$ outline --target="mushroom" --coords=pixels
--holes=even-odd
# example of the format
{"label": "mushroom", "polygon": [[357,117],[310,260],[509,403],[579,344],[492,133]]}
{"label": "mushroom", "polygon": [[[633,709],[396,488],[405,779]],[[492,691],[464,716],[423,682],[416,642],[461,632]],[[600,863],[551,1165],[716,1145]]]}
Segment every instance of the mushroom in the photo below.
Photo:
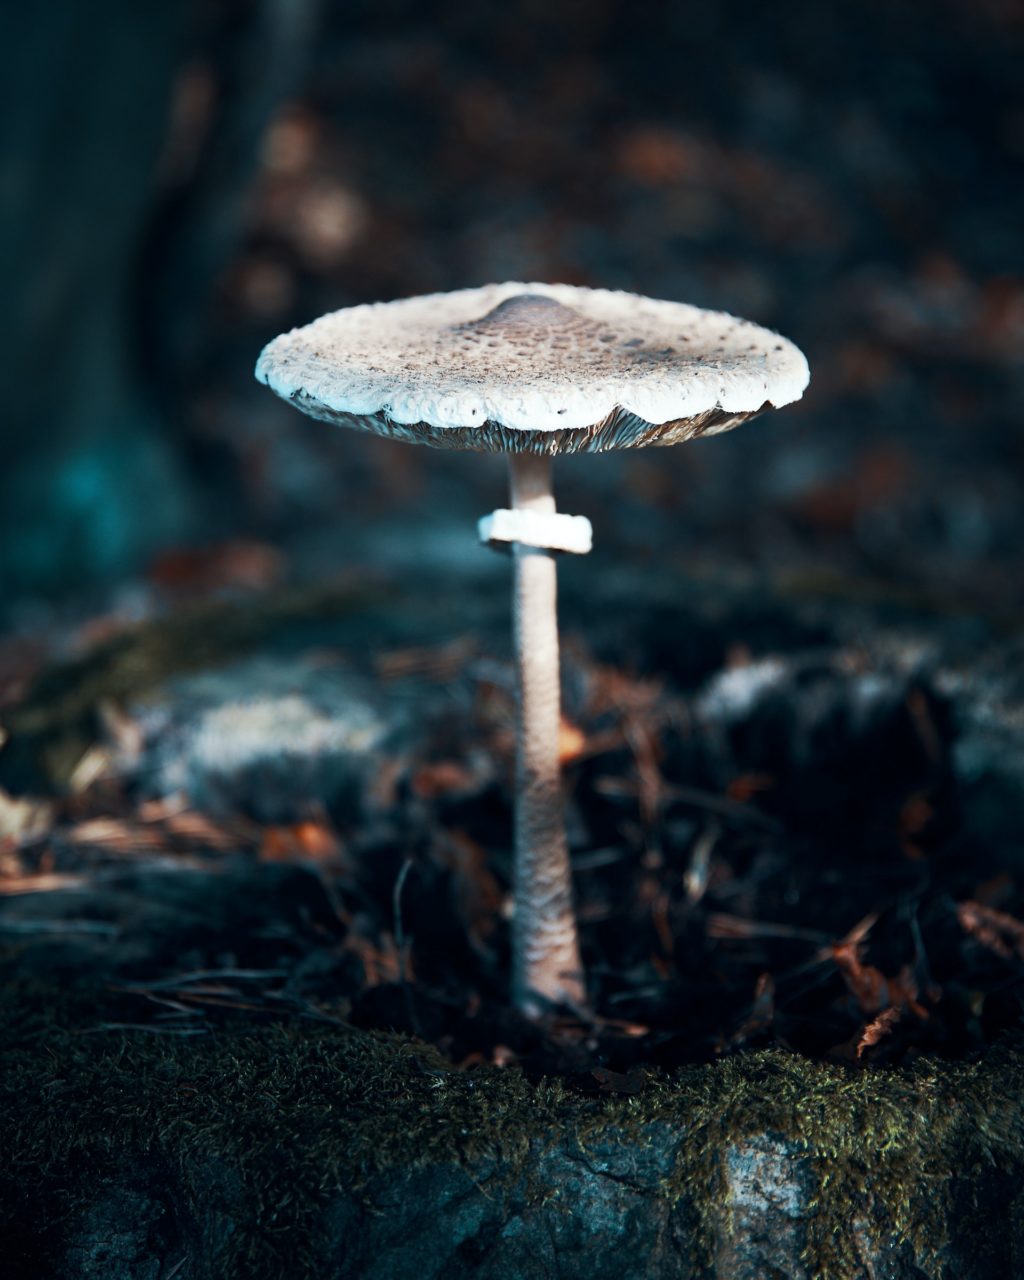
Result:
{"label": "mushroom", "polygon": [[809,379],[806,359],[793,344],[774,333],[726,314],[615,291],[558,285],[507,283],[338,310],[272,341],[259,357],[255,375],[280,396],[316,418],[435,447],[508,454],[512,504],[479,522],[483,541],[512,549],[514,560],[514,634],[518,692],[512,998],[524,1015],[537,1018],[559,1006],[584,1009],[586,997],[573,904],[559,765],[560,698],[555,553],[590,551],[590,522],[555,512],[550,463],[555,454],[672,444],[727,430],[767,409],[800,399]]}

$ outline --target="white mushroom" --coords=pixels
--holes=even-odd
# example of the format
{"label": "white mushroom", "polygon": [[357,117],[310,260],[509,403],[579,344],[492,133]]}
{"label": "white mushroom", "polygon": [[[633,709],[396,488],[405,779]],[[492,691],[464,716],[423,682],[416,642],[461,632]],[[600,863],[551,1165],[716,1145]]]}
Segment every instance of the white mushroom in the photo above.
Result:
{"label": "white mushroom", "polygon": [[589,522],[556,513],[551,484],[552,454],[669,444],[724,431],[757,414],[799,400],[810,378],[805,358],[793,344],[772,332],[725,314],[624,293],[559,285],[509,283],[340,310],[272,341],[261,354],[255,375],[281,396],[314,417],[436,447],[509,453],[512,505],[480,522],[484,541],[510,544],[514,553],[515,647],[519,697],[517,749],[512,999],[532,1017],[561,1005],[582,1008],[585,1000],[563,816],[558,752],[559,686],[555,551],[589,551]]}

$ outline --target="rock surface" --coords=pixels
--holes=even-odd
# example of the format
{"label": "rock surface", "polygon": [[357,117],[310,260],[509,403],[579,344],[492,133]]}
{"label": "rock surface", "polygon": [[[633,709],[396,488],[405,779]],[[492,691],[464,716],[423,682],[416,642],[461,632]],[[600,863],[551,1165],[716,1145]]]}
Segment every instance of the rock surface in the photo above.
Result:
{"label": "rock surface", "polygon": [[310,658],[271,658],[258,656],[195,674],[173,678],[143,701],[132,702],[126,710],[137,731],[137,740],[119,750],[116,763],[120,775],[158,798],[179,794],[198,809],[218,816],[248,814],[264,822],[285,822],[320,804],[356,808],[376,769],[380,767],[383,749],[409,719],[397,697],[388,699],[356,675]]}
{"label": "rock surface", "polygon": [[[869,1193],[837,1228],[848,1233],[842,1263],[822,1261],[814,1238],[817,1154],[767,1133],[753,1133],[722,1150],[710,1173],[720,1194],[678,1178],[682,1149],[692,1138],[684,1124],[650,1120],[606,1128],[599,1136],[582,1136],[580,1106],[567,1102],[565,1128],[531,1140],[512,1160],[495,1152],[467,1159],[454,1145],[417,1164],[387,1168],[347,1186],[319,1147],[307,1157],[315,1163],[301,1192],[320,1182],[320,1192],[298,1212],[290,1204],[286,1175],[267,1186],[262,1173],[245,1167],[267,1157],[255,1143],[239,1164],[225,1155],[189,1165],[187,1150],[168,1149],[159,1160],[138,1150],[120,1152],[117,1173],[109,1165],[77,1185],[58,1227],[43,1231],[47,1213],[37,1205],[9,1232],[6,1275],[96,1280],[154,1280],[169,1275],[205,1280],[223,1276],[279,1275],[283,1257],[292,1257],[288,1274],[354,1280],[504,1280],[574,1280],[581,1276],[605,1280],[752,1280],[836,1275],[848,1280],[920,1280],[1020,1275],[1019,1236],[1013,1231],[992,1231],[991,1214],[1006,1214],[1013,1204],[1015,1177],[1009,1165],[983,1175],[969,1174],[958,1185],[951,1239],[938,1251],[914,1246],[890,1225],[886,1209]],[[279,1122],[283,1166],[294,1160],[294,1110],[286,1108]],[[453,1132],[443,1098],[432,1100],[434,1126]],[[53,1188],[54,1169],[45,1182],[30,1176],[20,1195]],[[275,1142],[273,1129],[256,1132],[263,1143]]]}

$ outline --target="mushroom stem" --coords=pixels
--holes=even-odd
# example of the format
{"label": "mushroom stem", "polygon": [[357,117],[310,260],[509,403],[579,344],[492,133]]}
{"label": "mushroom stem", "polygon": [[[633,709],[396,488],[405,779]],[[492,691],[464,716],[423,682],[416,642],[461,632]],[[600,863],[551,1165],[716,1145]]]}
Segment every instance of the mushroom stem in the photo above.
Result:
{"label": "mushroom stem", "polygon": [[[516,1007],[530,1018],[540,1016],[557,1005],[583,1006],[585,994],[572,896],[571,873],[564,820],[559,751],[560,725],[559,651],[556,608],[556,566],[554,552],[514,543],[514,638],[518,696],[515,816],[515,843],[512,994]],[[509,454],[511,507],[545,513],[555,512],[550,456],[522,453]]]}

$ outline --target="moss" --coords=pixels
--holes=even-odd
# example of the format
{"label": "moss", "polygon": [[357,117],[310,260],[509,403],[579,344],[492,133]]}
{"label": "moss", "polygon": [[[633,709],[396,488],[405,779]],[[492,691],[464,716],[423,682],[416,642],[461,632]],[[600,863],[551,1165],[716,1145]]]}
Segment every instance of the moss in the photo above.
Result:
{"label": "moss", "polygon": [[27,1042],[2,1054],[0,1129],[6,1158],[0,1178],[10,1222],[0,1222],[0,1237],[11,1239],[28,1200],[33,1201],[37,1235],[59,1238],[63,1220],[75,1212],[75,1181],[86,1176],[89,1195],[97,1178],[135,1177],[139,1167],[172,1167],[190,1198],[201,1199],[207,1192],[211,1168],[225,1184],[245,1187],[235,1209],[242,1214],[234,1235],[225,1237],[231,1256],[206,1260],[211,1274],[245,1276],[314,1274],[318,1213],[335,1188],[358,1189],[374,1171],[456,1156],[470,1163],[484,1155],[522,1159],[534,1109],[560,1097],[559,1087],[532,1091],[518,1075],[497,1076],[493,1090],[480,1080],[452,1072],[432,1048],[395,1037],[366,1035],[307,1022],[254,1028],[245,1025],[191,1039],[147,1033],[94,1033],[72,1026],[45,1028],[35,1016],[24,1020]]}
{"label": "moss", "polygon": [[486,1169],[540,1199],[546,1190],[521,1179],[532,1149],[568,1130],[586,1146],[606,1137],[650,1141],[651,1125],[668,1124],[684,1136],[664,1194],[694,1202],[704,1251],[710,1252],[724,1188],[724,1155],[730,1146],[769,1131],[804,1151],[817,1189],[809,1225],[808,1262],[821,1278],[844,1277],[856,1271],[849,1223],[864,1216],[869,1191],[889,1220],[874,1227],[910,1240],[920,1261],[935,1260],[943,1246],[953,1190],[945,1172],[957,1168],[969,1177],[992,1162],[1015,1168],[1024,1163],[1020,1081],[1024,1055],[1011,1047],[975,1066],[924,1062],[905,1072],[856,1071],[816,1064],[775,1051],[752,1053],[650,1080],[643,1093],[622,1099],[592,1098],[554,1080],[530,1083],[516,1070],[455,1071],[429,1045],[307,1021],[255,1025],[245,1020],[190,1039],[132,1031],[95,1032],[95,1005],[87,997],[11,987],[0,1004],[6,1047],[0,1057],[0,1136],[5,1157],[0,1177],[0,1232],[11,1240],[27,1214],[35,1237],[58,1241],[80,1202],[80,1185],[93,1194],[97,1179],[137,1178],[140,1168],[171,1169],[187,1200],[203,1202],[212,1185],[244,1187],[223,1210],[236,1222],[207,1267],[223,1277],[315,1274],[322,1211],[338,1188],[366,1192],[375,1173],[451,1161]]}
{"label": "moss", "polygon": [[[858,1245],[850,1225],[862,1220],[881,1248],[889,1235],[909,1242],[921,1265],[937,1267],[947,1241],[955,1188],[950,1170],[973,1182],[989,1165],[1024,1165],[1024,1102],[1021,1093],[1024,1052],[1008,1047],[975,1065],[926,1060],[905,1071],[862,1070],[818,1063],[777,1051],[747,1053],[712,1065],[692,1068],[659,1082],[624,1111],[610,1108],[600,1119],[598,1128],[652,1118],[684,1126],[686,1135],[668,1193],[695,1197],[705,1251],[726,1194],[723,1153],[747,1140],[767,1133],[797,1147],[807,1161],[814,1186],[805,1260],[816,1277],[846,1277],[859,1271]],[[867,1208],[872,1201],[882,1212],[872,1221]]]}

